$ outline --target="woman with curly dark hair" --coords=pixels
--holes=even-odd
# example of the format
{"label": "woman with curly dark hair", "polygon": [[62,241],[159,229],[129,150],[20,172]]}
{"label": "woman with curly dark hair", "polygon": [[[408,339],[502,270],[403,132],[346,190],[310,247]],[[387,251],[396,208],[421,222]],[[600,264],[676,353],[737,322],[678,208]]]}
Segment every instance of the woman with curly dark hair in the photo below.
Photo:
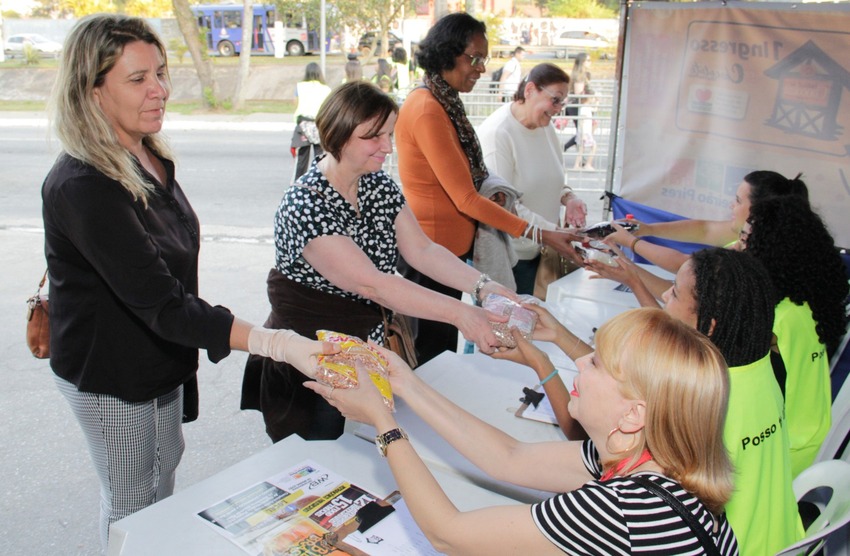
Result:
{"label": "woman with curly dark hair", "polygon": [[777,172],[769,170],[757,170],[746,174],[736,190],[734,199],[730,205],[730,218],[726,220],[706,220],[688,219],[669,222],[647,223],[636,221],[641,226],[633,232],[622,230],[610,235],[607,239],[631,250],[636,254],[669,271],[675,273],[689,255],[674,249],[639,239],[651,236],[661,238],[721,247],[731,247],[737,242],[739,234],[749,215],[750,207],[767,198],[783,196],[792,196],[800,206],[808,206],[808,189],[799,172],[794,178],[787,178]]}
{"label": "woman with curly dark hair", "polygon": [[775,289],[776,313],[773,328],[775,343],[774,369],[786,399],[786,416],[791,444],[794,476],[812,463],[830,427],[831,394],[828,357],[837,347],[848,323],[843,305],[848,294],[848,277],[831,235],[819,215],[795,198],[770,198],[753,205],[740,239],[743,249],[760,260],[768,270]]}

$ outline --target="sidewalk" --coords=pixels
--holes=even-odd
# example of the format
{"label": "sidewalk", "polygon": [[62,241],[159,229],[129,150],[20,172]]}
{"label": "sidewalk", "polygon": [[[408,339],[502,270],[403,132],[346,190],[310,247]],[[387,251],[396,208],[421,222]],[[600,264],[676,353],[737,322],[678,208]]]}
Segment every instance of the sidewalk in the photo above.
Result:
{"label": "sidewalk", "polygon": [[[84,555],[100,555],[98,522],[99,488],[80,428],[56,387],[47,362],[31,357],[24,342],[25,295],[33,294],[44,267],[42,230],[0,228],[0,262],[5,273],[0,285],[0,349],[2,356],[0,402],[4,417],[0,429],[4,445],[0,459],[2,482],[0,513],[0,543],[4,554]],[[201,350],[199,376],[201,413],[198,421],[184,426],[186,449],[177,474],[177,492],[236,463],[270,445],[259,412],[239,410],[242,371],[247,355],[238,351],[214,366]],[[213,303],[225,305],[241,318],[261,324],[267,315],[265,279],[274,248],[270,243],[231,243],[207,241],[201,251],[200,272],[201,295]]]}

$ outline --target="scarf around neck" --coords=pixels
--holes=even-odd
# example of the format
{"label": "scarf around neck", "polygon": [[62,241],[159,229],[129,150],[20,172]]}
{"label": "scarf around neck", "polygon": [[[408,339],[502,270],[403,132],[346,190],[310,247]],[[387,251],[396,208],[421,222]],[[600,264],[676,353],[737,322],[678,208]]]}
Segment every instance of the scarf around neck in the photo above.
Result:
{"label": "scarf around neck", "polygon": [[456,131],[462,148],[469,162],[473,181],[476,190],[480,190],[481,185],[489,174],[484,162],[481,147],[476,134],[466,115],[465,109],[458,92],[454,89],[438,74],[426,74],[423,79],[427,87],[446,112]]}

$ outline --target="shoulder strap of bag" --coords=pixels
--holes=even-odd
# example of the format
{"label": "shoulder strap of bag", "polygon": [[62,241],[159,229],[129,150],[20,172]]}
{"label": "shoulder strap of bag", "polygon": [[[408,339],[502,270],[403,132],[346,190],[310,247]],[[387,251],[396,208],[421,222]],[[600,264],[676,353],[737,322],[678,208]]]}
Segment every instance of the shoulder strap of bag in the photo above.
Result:
{"label": "shoulder strap of bag", "polygon": [[633,475],[628,477],[657,496],[668,504],[688,525],[696,535],[706,553],[710,556],[720,556],[720,553],[715,543],[706,531],[699,523],[694,515],[670,492],[665,488],[658,484],[643,476]]}
{"label": "shoulder strap of bag", "polygon": [[39,283],[38,288],[35,295],[38,296],[43,288],[47,278],[48,272],[49,269],[46,269]]}

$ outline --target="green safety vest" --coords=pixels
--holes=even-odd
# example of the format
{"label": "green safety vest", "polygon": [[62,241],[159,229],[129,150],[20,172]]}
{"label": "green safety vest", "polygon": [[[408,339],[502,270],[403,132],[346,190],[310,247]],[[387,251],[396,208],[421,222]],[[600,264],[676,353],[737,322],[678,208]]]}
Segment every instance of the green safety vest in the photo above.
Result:
{"label": "green safety vest", "polygon": [[831,386],[826,346],[819,340],[814,319],[808,304],[797,305],[786,297],[776,306],[773,330],[786,371],[785,394],[785,404],[791,453],[792,472],[794,477],[812,464],[831,426]]}
{"label": "green safety vest", "polygon": [[735,470],[735,491],[726,506],[727,517],[737,538],[741,556],[762,556],[775,553],[802,538],[803,532],[792,484],[789,443],[784,414],[784,402],[773,372],[769,354],[761,359],[748,365],[730,368],[730,394],[724,436],[724,442]]}

